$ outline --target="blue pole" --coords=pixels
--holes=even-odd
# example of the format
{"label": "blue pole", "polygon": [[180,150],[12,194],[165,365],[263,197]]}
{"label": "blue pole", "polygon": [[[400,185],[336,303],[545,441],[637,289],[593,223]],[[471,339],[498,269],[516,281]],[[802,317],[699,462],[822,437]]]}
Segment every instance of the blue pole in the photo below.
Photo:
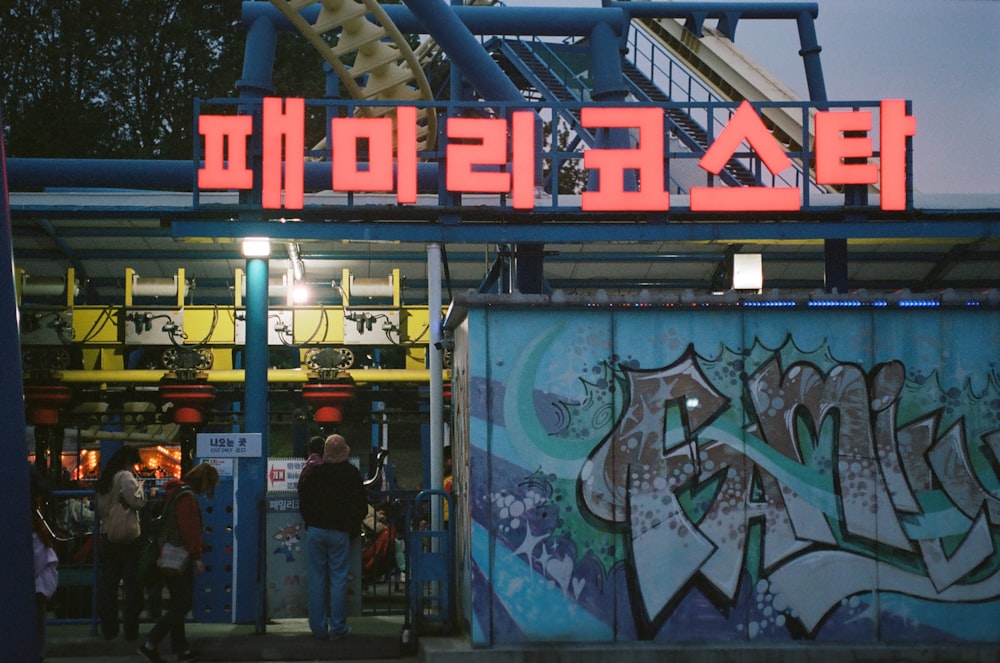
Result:
{"label": "blue pole", "polygon": [[237,587],[256,587],[252,602],[243,596],[234,607],[237,623],[247,623],[252,614],[258,634],[265,631],[265,614],[263,598],[266,592],[266,569],[257,553],[264,546],[262,524],[266,484],[266,464],[269,453],[269,411],[267,373],[269,358],[267,334],[268,299],[268,258],[252,258],[247,260],[246,336],[245,341],[245,424],[247,433],[261,433],[262,443],[262,457],[237,460],[237,500],[238,516],[236,532],[239,556],[235,582]]}
{"label": "blue pole", "polygon": [[619,48],[619,42],[611,26],[605,23],[598,23],[590,34],[591,56],[591,66],[594,80],[592,94],[593,100],[606,101],[621,101],[625,99],[628,90],[625,84],[622,67],[622,58]]}
{"label": "blue pole", "polygon": [[[233,609],[235,623],[253,622],[258,633],[265,632],[266,556],[259,554],[264,548],[264,518],[267,458],[269,454],[269,411],[267,373],[269,358],[267,334],[268,298],[268,257],[254,257],[247,260],[246,268],[245,369],[244,401],[246,433],[260,433],[262,442],[262,457],[236,460],[235,495],[236,514],[234,532],[237,549],[234,584],[237,589]],[[276,41],[276,32],[273,22],[266,18],[258,18],[248,28],[243,77],[238,83],[241,100],[257,100],[270,94]],[[256,181],[260,178],[260,137],[251,146],[251,158]],[[255,588],[247,597],[239,588]],[[259,198],[259,186],[250,195]]]}
{"label": "blue pole", "polygon": [[274,22],[259,16],[252,18],[247,31],[247,40],[244,53],[243,78],[236,83],[243,97],[248,95],[262,97],[274,92],[272,81],[273,63],[276,44],[276,28]]}
{"label": "blue pole", "polygon": [[[0,446],[0,504],[4,505],[0,512],[0,559],[4,562],[6,574],[4,600],[0,602],[0,642],[4,642],[4,659],[15,661],[35,661],[41,658],[42,644],[37,637],[35,619],[36,609],[31,531],[31,504],[29,486],[29,467],[26,455],[25,423],[19,331],[19,316],[15,295],[11,227],[4,146],[0,137],[0,219],[2,226],[0,233],[0,248],[7,264],[0,277],[0,364],[5,368],[6,376],[0,383],[0,417],[7,429],[4,441]],[[0,111],[0,127],[3,118]]]}
{"label": "blue pole", "polygon": [[827,102],[827,96],[820,58],[821,47],[819,45],[815,29],[814,16],[804,11],[797,16],[797,25],[800,41],[800,49],[799,53],[803,60],[810,99],[815,102]]}

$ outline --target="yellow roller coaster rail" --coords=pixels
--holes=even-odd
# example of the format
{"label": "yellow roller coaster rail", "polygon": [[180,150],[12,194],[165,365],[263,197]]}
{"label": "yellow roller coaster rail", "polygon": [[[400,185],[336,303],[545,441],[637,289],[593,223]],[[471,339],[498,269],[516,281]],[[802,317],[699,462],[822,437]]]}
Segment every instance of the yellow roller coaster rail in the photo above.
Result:
{"label": "yellow roller coaster rail", "polygon": [[[369,101],[433,101],[433,96],[428,81],[412,48],[376,0],[271,0],[272,4],[279,9],[330,65],[353,99]],[[436,139],[437,121],[433,108],[418,108],[418,150],[432,150]],[[394,106],[360,106],[356,114],[368,117],[394,116]],[[322,5],[314,23],[310,23],[303,15],[303,11],[313,5]]]}

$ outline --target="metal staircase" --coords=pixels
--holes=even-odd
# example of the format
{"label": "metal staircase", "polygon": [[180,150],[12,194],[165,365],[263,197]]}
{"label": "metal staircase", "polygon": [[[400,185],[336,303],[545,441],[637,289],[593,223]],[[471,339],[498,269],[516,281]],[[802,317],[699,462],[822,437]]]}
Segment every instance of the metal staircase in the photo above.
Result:
{"label": "metal staircase", "polygon": [[[632,94],[639,100],[664,104],[664,111],[669,122],[681,143],[694,152],[703,153],[709,147],[709,138],[707,132],[687,113],[681,109],[669,105],[671,99],[632,63],[626,60],[623,64],[623,73]],[[755,186],[759,184],[754,174],[736,159],[730,159],[720,176],[728,186]]]}
{"label": "metal staircase", "polygon": [[[562,78],[553,72],[554,67],[540,53],[540,49],[547,49],[547,55],[555,61],[560,62],[557,56],[541,42],[529,42],[518,39],[502,39],[498,38],[487,44],[487,48],[500,56],[500,65],[516,81],[520,79],[537,92],[541,99],[550,102],[564,102],[568,104],[575,104],[589,100],[584,96],[587,91],[580,78],[575,76],[570,68],[563,63],[560,68],[566,73]],[[596,136],[588,129],[581,126],[578,111],[568,105],[556,109],[557,114],[564,119],[583,142],[589,146],[595,146],[597,142]],[[582,83],[576,92],[565,80],[570,77]]]}
{"label": "metal staircase", "polygon": [[[569,48],[585,49],[584,45],[570,47],[565,45],[554,48],[544,42],[515,39],[495,39],[486,46],[502,57],[501,65],[515,80],[519,79],[531,87],[546,101],[572,104],[589,101],[589,84],[585,77],[576,74],[571,66],[562,61],[559,54]],[[663,104],[671,130],[685,147],[695,153],[703,153],[710,143],[707,131],[683,109],[669,104],[673,100],[633,64],[626,60],[623,64],[623,72],[630,94],[639,101]],[[734,157],[727,164],[719,178],[728,186],[755,186],[760,184],[754,173]],[[588,129],[581,126],[578,110],[571,107],[563,107],[557,111],[586,145],[596,146],[596,136]],[[567,84],[568,79],[576,85]],[[556,75],[559,70],[564,76]]]}

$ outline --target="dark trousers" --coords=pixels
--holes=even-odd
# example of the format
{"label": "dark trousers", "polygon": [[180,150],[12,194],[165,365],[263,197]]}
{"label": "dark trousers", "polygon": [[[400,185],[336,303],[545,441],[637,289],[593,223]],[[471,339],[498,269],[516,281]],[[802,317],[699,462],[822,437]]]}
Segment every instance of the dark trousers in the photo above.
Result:
{"label": "dark trousers", "polygon": [[44,659],[42,655],[44,652],[46,636],[47,607],[48,599],[43,593],[36,593],[36,606],[37,632],[39,645],[40,659]]}
{"label": "dark trousers", "polygon": [[164,577],[164,581],[170,596],[168,608],[157,621],[147,637],[147,640],[154,648],[158,646],[169,633],[172,648],[173,653],[182,653],[190,648],[186,637],[185,626],[186,617],[193,605],[193,588],[194,582],[192,566],[190,562],[185,571],[176,576]]}
{"label": "dark trousers", "polygon": [[137,574],[138,559],[140,548],[139,540],[125,543],[112,543],[103,538],[100,550],[99,600],[102,635],[109,639],[116,637],[119,631],[119,584],[124,592],[124,606],[121,616],[121,623],[124,629],[125,637],[133,641],[138,635],[138,625],[141,608],[141,597]]}

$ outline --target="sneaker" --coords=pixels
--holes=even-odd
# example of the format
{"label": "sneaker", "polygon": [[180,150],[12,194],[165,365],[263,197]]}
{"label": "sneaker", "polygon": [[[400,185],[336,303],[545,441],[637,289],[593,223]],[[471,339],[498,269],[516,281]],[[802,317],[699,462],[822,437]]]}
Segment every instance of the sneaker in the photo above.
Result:
{"label": "sneaker", "polygon": [[145,643],[136,650],[139,654],[152,663],[164,663],[163,659],[161,658],[156,649],[148,646],[149,645]]}
{"label": "sneaker", "polygon": [[178,654],[176,659],[178,662],[193,661],[197,661],[197,653],[190,649],[188,649]]}
{"label": "sneaker", "polygon": [[343,639],[349,637],[352,632],[351,626],[347,626],[344,631],[336,633],[331,633],[330,639],[335,641]]}

